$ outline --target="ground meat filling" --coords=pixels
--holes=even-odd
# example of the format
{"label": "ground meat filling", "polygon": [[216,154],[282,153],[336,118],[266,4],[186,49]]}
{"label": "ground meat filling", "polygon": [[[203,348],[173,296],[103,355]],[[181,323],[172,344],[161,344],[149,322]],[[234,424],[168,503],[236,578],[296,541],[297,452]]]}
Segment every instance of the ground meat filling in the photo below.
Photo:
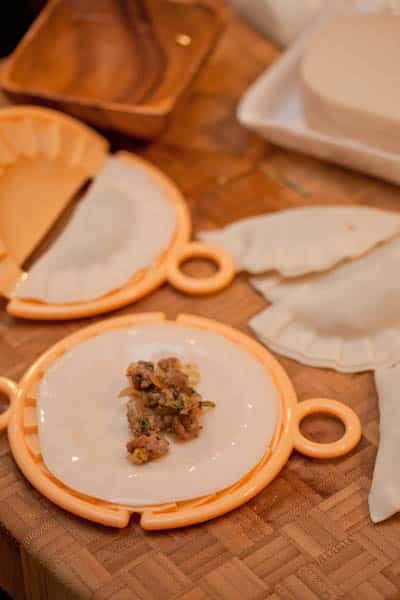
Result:
{"label": "ground meat filling", "polygon": [[184,441],[192,439],[198,436],[201,430],[200,417],[203,408],[215,406],[213,402],[204,401],[199,393],[194,388],[199,382],[199,375],[197,369],[192,365],[182,365],[178,359],[174,357],[160,359],[157,363],[146,361],[140,361],[130,364],[127,370],[127,376],[131,385],[120,394],[130,396],[127,406],[127,416],[130,429],[133,437],[127,444],[128,457],[136,464],[142,464],[160,457],[167,453],[169,448],[169,443],[164,434],[168,433],[173,435],[177,441]]}
{"label": "ground meat filling", "polygon": [[128,404],[127,412],[129,424],[134,437],[127,443],[127,451],[130,459],[136,464],[141,464],[160,457],[167,453],[169,448],[169,443],[161,433],[157,425],[155,418],[151,416],[135,414],[135,416],[132,415],[131,400]]}

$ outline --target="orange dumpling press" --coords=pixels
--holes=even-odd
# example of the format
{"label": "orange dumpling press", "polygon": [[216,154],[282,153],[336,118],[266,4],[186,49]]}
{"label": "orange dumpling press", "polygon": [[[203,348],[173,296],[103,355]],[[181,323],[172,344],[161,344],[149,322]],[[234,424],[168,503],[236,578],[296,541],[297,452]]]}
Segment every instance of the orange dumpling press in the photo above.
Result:
{"label": "orange dumpling press", "polygon": [[[191,231],[191,220],[184,198],[174,184],[154,166],[134,155],[124,152],[117,153],[114,158],[145,172],[173,209],[175,227],[170,242],[156,258],[144,268],[132,272],[124,284],[98,296],[80,301],[48,302],[32,297],[17,297],[16,288],[26,275],[23,269],[24,264],[78,192],[90,179],[95,178],[109,157],[109,145],[105,138],[87,126],[72,118],[53,110],[28,106],[19,106],[0,110],[0,293],[8,299],[7,312],[17,317],[48,320],[71,319],[104,313],[134,302],[167,281],[176,288],[188,294],[207,294],[217,292],[229,284],[235,275],[233,261],[223,250],[208,244],[190,241]],[[206,258],[215,262],[218,268],[215,274],[207,278],[192,278],[182,272],[179,265],[191,258]]]}

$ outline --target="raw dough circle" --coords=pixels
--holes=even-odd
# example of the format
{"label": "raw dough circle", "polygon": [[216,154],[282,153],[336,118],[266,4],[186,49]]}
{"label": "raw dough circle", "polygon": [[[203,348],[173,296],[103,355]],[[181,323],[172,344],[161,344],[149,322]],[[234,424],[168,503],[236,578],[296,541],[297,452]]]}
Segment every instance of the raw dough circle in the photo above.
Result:
{"label": "raw dough circle", "polygon": [[[238,345],[219,334],[167,322],[134,325],[92,337],[69,350],[46,372],[38,389],[37,404],[41,452],[46,466],[62,483],[79,492],[89,496],[129,506],[157,504],[200,497],[226,488],[245,476],[263,457],[274,434],[279,414],[279,396],[270,376],[260,362]],[[129,362],[140,359],[154,360],[172,354],[187,362],[196,362],[202,378],[198,388],[205,398],[216,402],[216,407],[202,416],[204,428],[198,439],[182,444],[171,443],[170,451],[166,457],[140,467],[133,466],[126,458],[125,444],[129,437],[125,411],[126,399],[118,399],[118,392],[126,385],[125,370]]]}

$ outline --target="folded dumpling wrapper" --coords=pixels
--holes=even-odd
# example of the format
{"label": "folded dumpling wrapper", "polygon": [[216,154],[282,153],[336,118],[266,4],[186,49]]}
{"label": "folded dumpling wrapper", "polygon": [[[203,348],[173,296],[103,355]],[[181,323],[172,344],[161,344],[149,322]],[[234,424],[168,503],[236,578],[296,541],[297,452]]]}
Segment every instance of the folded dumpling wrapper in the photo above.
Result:
{"label": "folded dumpling wrapper", "polygon": [[227,250],[234,258],[237,270],[244,270],[254,274],[275,270],[288,277],[326,270],[345,259],[360,256],[381,242],[391,238],[400,232],[400,217],[398,213],[360,206],[319,206],[287,210],[237,221],[220,230],[204,232],[199,235],[200,239],[218,244]]}
{"label": "folded dumpling wrapper", "polygon": [[275,277],[251,282],[267,298],[274,304],[251,319],[250,324],[254,332],[267,346],[281,354],[295,359],[307,365],[331,368],[344,372],[360,372],[400,362],[400,238],[396,238],[357,259],[344,263],[325,273],[312,275],[286,281]]}
{"label": "folded dumpling wrapper", "polygon": [[400,412],[400,364],[388,367],[380,368],[375,371],[375,379],[379,400],[380,424],[380,440],[369,498],[369,508],[372,521],[376,523],[386,519],[400,511],[400,481],[397,468],[400,452],[400,438],[399,434]]}
{"label": "folded dumpling wrapper", "polygon": [[112,157],[106,163],[80,201],[70,220],[61,234],[48,250],[40,257],[17,287],[15,297],[28,298],[55,304],[88,301],[102,296],[125,285],[138,271],[151,265],[171,243],[176,226],[175,210],[162,189],[140,165],[135,165]]}

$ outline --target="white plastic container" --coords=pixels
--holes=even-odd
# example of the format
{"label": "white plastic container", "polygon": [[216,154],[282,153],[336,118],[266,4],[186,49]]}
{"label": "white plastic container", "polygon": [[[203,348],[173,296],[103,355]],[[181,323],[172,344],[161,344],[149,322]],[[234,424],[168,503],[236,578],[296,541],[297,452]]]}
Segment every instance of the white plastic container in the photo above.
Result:
{"label": "white plastic container", "polygon": [[400,184],[400,154],[386,152],[365,144],[342,137],[323,134],[308,127],[304,115],[300,85],[300,66],[304,50],[314,34],[336,16],[350,14],[356,12],[379,12],[392,10],[387,0],[337,0],[328,4],[317,18],[284,55],[257,80],[247,91],[239,104],[238,117],[240,122],[277,145],[311,155],[344,166]]}

